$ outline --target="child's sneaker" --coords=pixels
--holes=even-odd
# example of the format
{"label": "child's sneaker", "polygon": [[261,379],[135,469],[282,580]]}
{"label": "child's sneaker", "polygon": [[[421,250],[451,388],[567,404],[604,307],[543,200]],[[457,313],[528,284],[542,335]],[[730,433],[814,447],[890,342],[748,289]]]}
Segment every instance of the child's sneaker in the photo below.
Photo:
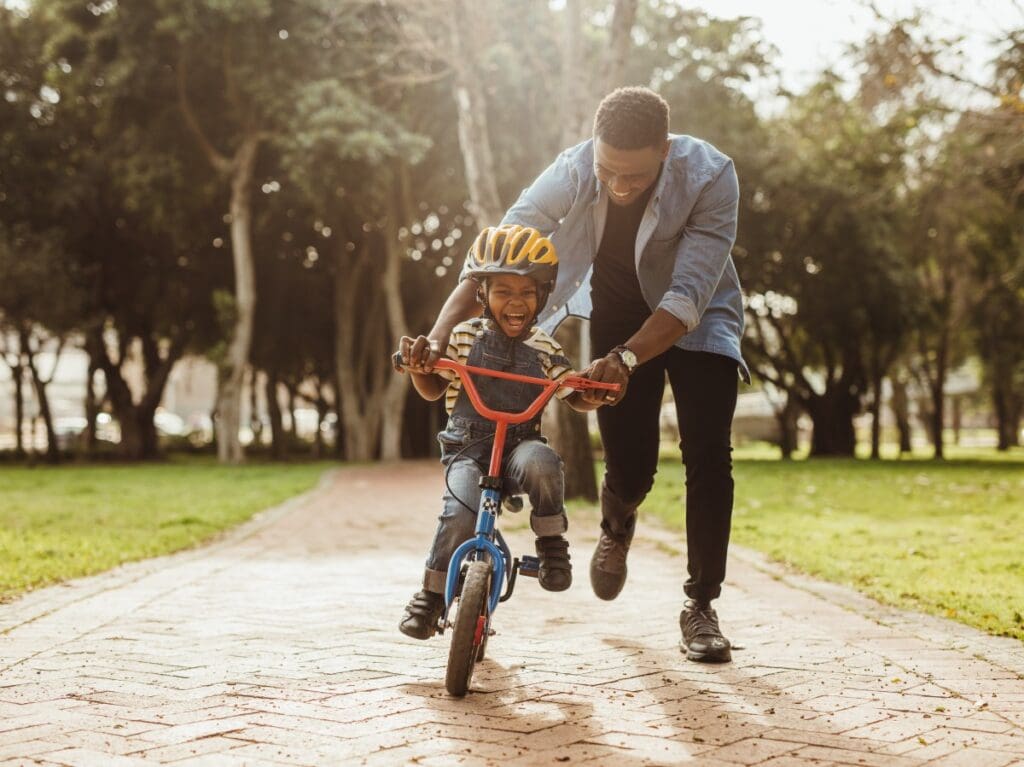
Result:
{"label": "child's sneaker", "polygon": [[568,541],[561,535],[553,536],[537,537],[536,542],[536,551],[540,561],[538,580],[542,588],[549,591],[563,591],[569,588],[572,582],[570,558],[568,551]]}
{"label": "child's sneaker", "polygon": [[422,590],[415,594],[406,607],[404,615],[400,623],[399,628],[402,633],[410,637],[423,640],[430,638],[437,632],[439,620],[444,610],[445,603],[443,594]]}

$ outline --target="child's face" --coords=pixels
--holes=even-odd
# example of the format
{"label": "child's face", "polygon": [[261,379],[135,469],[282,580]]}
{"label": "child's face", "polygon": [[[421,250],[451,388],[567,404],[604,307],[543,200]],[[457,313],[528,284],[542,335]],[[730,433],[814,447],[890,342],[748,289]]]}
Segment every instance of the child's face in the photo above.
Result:
{"label": "child's face", "polygon": [[504,333],[510,337],[516,337],[532,327],[538,304],[538,290],[536,281],[530,277],[518,275],[497,275],[487,279],[487,299],[490,310]]}

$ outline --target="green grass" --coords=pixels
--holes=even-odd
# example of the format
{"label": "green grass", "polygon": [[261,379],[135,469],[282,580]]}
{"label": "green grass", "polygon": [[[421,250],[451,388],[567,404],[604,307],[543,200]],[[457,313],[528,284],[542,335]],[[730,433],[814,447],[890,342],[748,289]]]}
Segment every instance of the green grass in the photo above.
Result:
{"label": "green grass", "polygon": [[0,467],[0,602],[7,601],[25,590],[108,569],[122,563],[163,554],[199,544],[258,512],[312,487],[330,464],[271,464],[223,467],[208,459],[187,460],[154,465],[26,467]]}
{"label": "green grass", "polygon": [[[806,573],[850,586],[886,603],[952,618],[994,634],[1024,638],[1024,449],[997,456],[994,450],[950,450],[954,458],[944,462],[916,459],[875,462],[860,460],[769,461],[772,454],[757,447],[737,452],[734,471],[736,490],[732,540]],[[684,488],[678,458],[666,450],[654,489],[643,507],[677,529],[682,529]]]}

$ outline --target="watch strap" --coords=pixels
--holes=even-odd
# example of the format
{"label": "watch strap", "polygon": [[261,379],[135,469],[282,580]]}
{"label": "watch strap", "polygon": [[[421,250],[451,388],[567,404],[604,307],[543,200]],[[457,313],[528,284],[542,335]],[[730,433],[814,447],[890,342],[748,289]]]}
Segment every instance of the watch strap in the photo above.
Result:
{"label": "watch strap", "polygon": [[627,360],[623,352],[628,352],[633,359],[636,360],[635,354],[626,345],[619,345],[610,350],[610,353],[615,354],[623,365],[627,370],[629,375],[632,375],[636,368],[637,364],[630,365]]}

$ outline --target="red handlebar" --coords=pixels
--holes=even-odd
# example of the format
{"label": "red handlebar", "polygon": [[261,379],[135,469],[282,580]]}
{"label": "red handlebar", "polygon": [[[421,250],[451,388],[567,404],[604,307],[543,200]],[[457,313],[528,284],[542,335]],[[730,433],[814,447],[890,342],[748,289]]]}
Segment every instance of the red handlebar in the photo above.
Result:
{"label": "red handlebar", "polygon": [[[569,387],[579,391],[590,389],[617,391],[621,388],[619,384],[599,382],[577,376],[567,376],[557,381],[544,378],[538,378],[462,364],[448,358],[442,357],[433,365],[434,369],[450,369],[458,374],[474,407],[481,416],[500,423],[513,424],[523,423],[532,419],[542,410],[558,388]],[[510,413],[489,408],[482,400],[472,378],[475,374],[527,383],[543,387],[542,391],[527,409],[519,413]],[[395,366],[403,370],[400,354],[396,352],[394,358]]]}
{"label": "red handlebar", "polygon": [[[433,365],[434,369],[450,369],[458,374],[474,408],[482,416],[496,423],[496,427],[488,475],[498,477],[500,473],[507,425],[524,423],[537,416],[558,388],[565,386],[578,390],[593,389],[617,391],[621,388],[619,384],[593,381],[579,376],[567,376],[559,380],[538,378],[461,364],[443,356]],[[510,413],[489,408],[483,401],[473,381],[473,375],[481,375],[538,385],[543,389],[527,409],[519,413]],[[393,361],[397,369],[404,371],[400,352],[393,354]]]}

